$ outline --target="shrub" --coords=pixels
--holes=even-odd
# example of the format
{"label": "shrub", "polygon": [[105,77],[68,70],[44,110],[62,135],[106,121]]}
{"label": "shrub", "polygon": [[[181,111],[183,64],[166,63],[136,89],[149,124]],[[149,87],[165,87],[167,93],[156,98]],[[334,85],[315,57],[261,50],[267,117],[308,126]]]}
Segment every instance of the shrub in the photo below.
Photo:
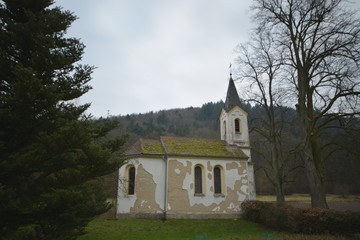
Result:
{"label": "shrub", "polygon": [[265,223],[265,219],[264,214],[266,212],[266,208],[270,206],[267,203],[259,201],[246,201],[241,204],[242,209],[242,216],[246,219],[255,222],[264,224]]}
{"label": "shrub", "polygon": [[348,211],[344,212],[326,209],[312,208],[314,209],[301,209],[298,217],[298,221],[299,231],[305,233],[316,234],[320,233],[341,234],[350,234],[355,233],[360,231],[360,213],[357,213]]}
{"label": "shrub", "polygon": [[242,215],[245,219],[265,225],[265,226],[276,230],[280,230],[290,232],[309,234],[321,234],[325,233],[332,234],[349,234],[358,233],[360,230],[360,213],[350,212],[343,212],[325,209],[314,208],[306,209],[297,209],[285,204],[272,203],[257,201],[245,201],[242,205]]}

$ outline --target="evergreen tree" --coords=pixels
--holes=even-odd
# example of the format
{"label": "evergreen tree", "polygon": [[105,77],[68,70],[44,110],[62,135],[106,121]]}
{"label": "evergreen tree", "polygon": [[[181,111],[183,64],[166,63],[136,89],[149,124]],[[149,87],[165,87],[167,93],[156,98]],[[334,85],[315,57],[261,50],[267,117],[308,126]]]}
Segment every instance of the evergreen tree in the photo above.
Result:
{"label": "evergreen tree", "polygon": [[94,121],[83,113],[90,105],[75,105],[75,100],[91,89],[88,84],[94,67],[77,64],[84,51],[84,46],[78,39],[65,37],[66,31],[76,18],[73,14],[58,7],[52,7],[53,0],[5,0],[0,3],[0,233],[1,239],[74,239],[83,232],[84,227],[95,216],[106,211],[109,207],[101,193],[99,184],[95,179],[115,170],[119,162],[114,157],[115,150],[124,143],[125,137],[109,141],[104,140],[106,133],[114,126],[114,122]]}

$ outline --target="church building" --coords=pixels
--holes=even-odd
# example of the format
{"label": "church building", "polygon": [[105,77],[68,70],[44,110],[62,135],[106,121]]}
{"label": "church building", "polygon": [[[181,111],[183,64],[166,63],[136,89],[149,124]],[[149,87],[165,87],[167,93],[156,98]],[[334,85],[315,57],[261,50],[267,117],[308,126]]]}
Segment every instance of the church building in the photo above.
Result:
{"label": "church building", "polygon": [[117,208],[117,215],[118,219],[127,218],[189,219],[220,218],[235,219],[239,217],[242,201],[255,199],[254,167],[251,158],[247,114],[241,107],[241,103],[233,80],[230,74],[229,84],[225,104],[219,116],[220,124],[220,140],[214,139],[205,139],[164,136],[159,139],[140,139],[126,151],[127,162],[119,169]]}

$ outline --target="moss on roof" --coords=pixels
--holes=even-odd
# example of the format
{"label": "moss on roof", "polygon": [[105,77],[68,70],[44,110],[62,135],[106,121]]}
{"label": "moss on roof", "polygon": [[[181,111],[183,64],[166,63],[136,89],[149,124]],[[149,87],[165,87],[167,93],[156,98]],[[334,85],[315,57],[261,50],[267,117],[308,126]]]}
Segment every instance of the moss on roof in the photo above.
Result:
{"label": "moss on roof", "polygon": [[191,138],[173,137],[161,137],[160,140],[146,139],[141,139],[135,143],[126,151],[125,155],[166,155],[164,154],[173,155],[202,156],[223,157],[248,158],[241,149],[240,147],[236,146],[230,146],[224,141],[208,139]]}
{"label": "moss on roof", "polygon": [[159,140],[145,139],[141,139],[141,153],[144,154],[163,154],[165,153],[162,146],[161,142]]}
{"label": "moss on roof", "polygon": [[178,155],[176,154],[183,155],[210,156],[214,156],[233,157],[247,158],[243,151],[238,147],[234,146],[230,146],[224,141],[208,139],[185,138],[175,137],[161,137],[162,142],[165,147],[165,151],[169,154]]}
{"label": "moss on roof", "polygon": [[153,154],[157,155],[161,155],[165,154],[161,143],[160,140],[146,139],[140,139],[133,144],[125,151],[125,155],[139,155],[144,154],[153,155]]}

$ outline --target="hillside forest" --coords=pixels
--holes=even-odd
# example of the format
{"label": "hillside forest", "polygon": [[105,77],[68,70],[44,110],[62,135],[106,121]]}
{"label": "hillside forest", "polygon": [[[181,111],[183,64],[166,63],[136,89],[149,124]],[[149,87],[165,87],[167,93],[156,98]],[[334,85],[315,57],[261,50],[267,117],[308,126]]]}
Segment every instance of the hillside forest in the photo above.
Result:
{"label": "hillside forest", "polygon": [[[129,134],[129,139],[123,150],[140,138],[156,139],[162,136],[174,136],[187,137],[220,139],[219,116],[224,103],[223,101],[205,103],[200,107],[189,107],[185,109],[175,109],[121,116],[109,116],[109,118],[119,120],[120,125],[109,133],[110,138],[124,134]],[[359,119],[350,119],[353,129],[335,128],[329,129],[320,136],[323,151],[326,185],[326,192],[345,196],[349,194],[360,194],[360,180],[358,173],[360,166],[360,154]],[[283,161],[280,166],[283,173],[283,181],[285,194],[300,193],[309,193],[307,181],[301,156],[296,150],[299,143],[299,137],[295,109],[284,107],[276,107],[276,119],[281,122],[281,151]],[[255,178],[257,194],[275,194],[271,176],[271,164],[268,158],[270,147],[266,139],[255,130],[263,127],[267,124],[263,122],[264,109],[259,105],[252,105],[248,103],[243,103],[242,107],[248,114],[248,118],[253,160],[255,164]],[[117,174],[115,173],[104,179],[108,197],[116,197],[116,184]],[[107,119],[100,118],[99,122]]]}

